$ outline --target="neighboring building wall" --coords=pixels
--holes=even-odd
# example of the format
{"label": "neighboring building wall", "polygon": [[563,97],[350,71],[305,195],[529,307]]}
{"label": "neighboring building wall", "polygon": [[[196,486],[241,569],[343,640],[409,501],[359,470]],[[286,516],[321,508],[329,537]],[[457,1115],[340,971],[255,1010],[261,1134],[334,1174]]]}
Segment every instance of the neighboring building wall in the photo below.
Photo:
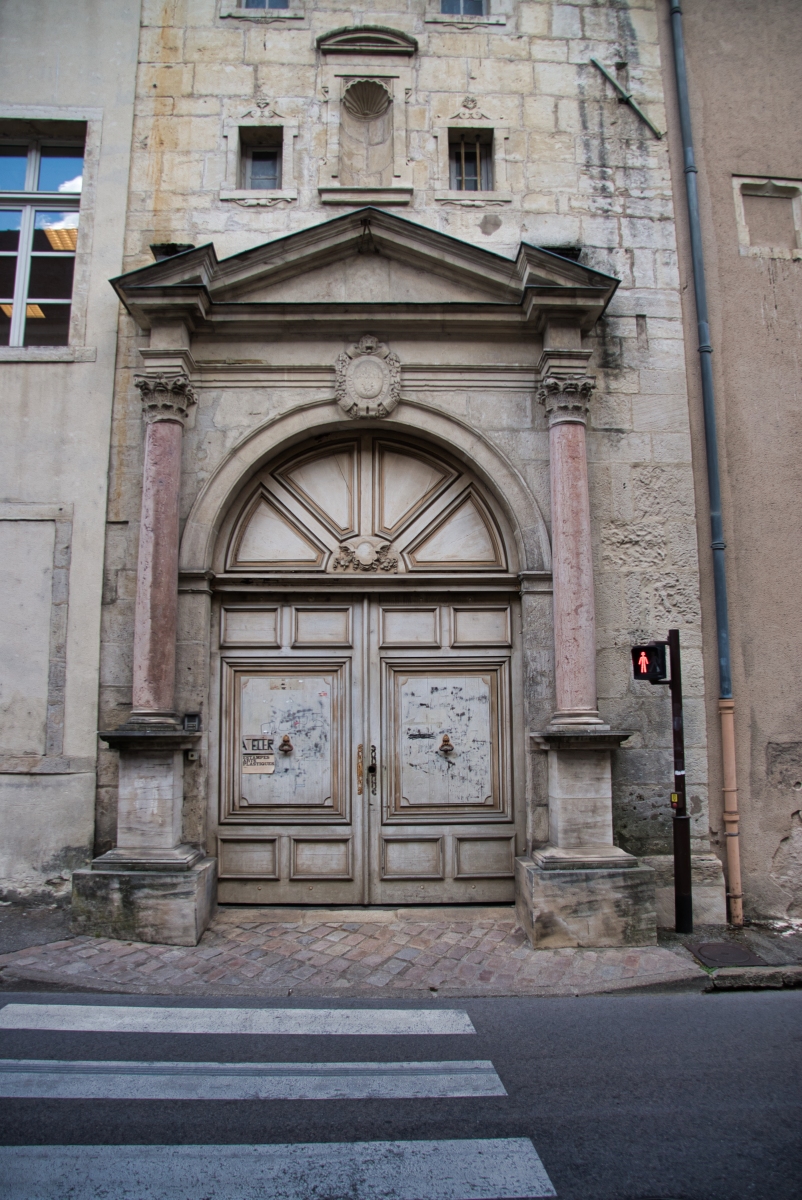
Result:
{"label": "neighboring building wall", "polygon": [[[795,0],[684,0],[682,6],[706,262],[716,393],[732,643],[733,692],[735,697],[742,864],[746,915],[802,916],[802,690],[795,667],[802,645],[799,606],[802,589],[799,408],[802,397],[802,203],[802,131],[794,107],[802,58],[802,14]],[[707,720],[712,752],[711,825],[717,850],[724,857],[717,701],[717,658],[701,398],[678,119],[673,103],[673,62],[666,4],[663,9],[664,76],[672,101],[669,107],[673,177],[678,201],[687,361],[690,390],[702,579],[704,644],[708,683]]]}
{"label": "neighboring building wall", "polygon": [[6,0],[0,12],[0,133],[3,121],[84,122],[87,126],[85,186],[81,204],[72,339],[70,347],[0,348],[3,432],[0,453],[0,605],[3,621],[0,651],[0,894],[12,900],[60,899],[68,894],[71,869],[92,857],[94,825],[99,636],[110,423],[118,305],[107,279],[119,271],[122,259],[139,19],[139,0],[116,0],[111,5],[80,0],[67,6],[48,0]]}
{"label": "neighboring building wall", "polygon": [[[592,369],[599,380],[588,437],[595,544],[600,709],[613,726],[637,731],[617,757],[615,818],[619,844],[638,855],[670,852],[671,731],[666,690],[631,683],[629,643],[681,628],[685,674],[689,797],[696,849],[707,848],[707,774],[694,502],[679,283],[667,143],[656,139],[588,60],[595,55],[629,85],[658,128],[666,128],[655,0],[640,3],[560,4],[492,0],[490,20],[451,22],[424,0],[361,7],[293,2],[289,17],[241,12],[210,0],[145,0],[143,15],[125,264],[129,270],[151,262],[150,243],[213,243],[220,258],[338,215],[339,73],[393,76],[393,202],[402,216],[490,249],[511,254],[521,238],[543,247],[581,249],[581,262],[621,278],[622,284],[597,332]],[[106,729],[125,719],[131,704],[130,655],[143,439],[139,397],[131,382],[147,339],[123,318],[111,467],[101,718]],[[434,401],[481,427],[524,476],[548,520],[550,490],[546,415],[533,399],[536,346],[520,367],[531,372],[517,391],[484,391],[480,399],[434,393]],[[297,401],[295,391],[266,381],[262,389],[201,384],[195,427],[184,440],[183,516],[203,483],[246,433]],[[445,146],[449,129],[493,128],[495,179],[492,194],[456,195],[449,189]],[[281,188],[249,197],[235,171],[237,127],[282,127],[285,173]],[[328,57],[315,50],[315,37],[346,25],[374,23],[414,36],[420,45],[414,57]],[[209,699],[191,680],[208,650],[205,631],[188,631],[177,676],[180,701],[192,711]],[[99,796],[99,850],[114,845],[116,755],[107,752]],[[187,781],[185,837],[203,839],[205,778],[199,766]],[[532,682],[533,717],[546,721],[550,711]],[[335,347],[323,344],[315,368],[330,368]],[[543,806],[534,825],[535,842],[548,837]],[[328,394],[328,385],[304,391],[304,400]],[[543,787],[543,756],[533,754],[533,766]],[[281,361],[267,345],[265,362]]]}

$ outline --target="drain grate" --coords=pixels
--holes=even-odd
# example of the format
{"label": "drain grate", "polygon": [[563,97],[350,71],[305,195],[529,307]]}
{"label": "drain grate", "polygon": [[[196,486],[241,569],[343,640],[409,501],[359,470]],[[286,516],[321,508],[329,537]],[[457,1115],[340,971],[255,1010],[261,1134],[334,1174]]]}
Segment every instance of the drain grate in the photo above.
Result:
{"label": "drain grate", "polygon": [[706,966],[712,968],[738,966],[767,966],[766,962],[748,949],[737,944],[728,942],[713,942],[700,944],[691,944],[687,947],[695,957]]}

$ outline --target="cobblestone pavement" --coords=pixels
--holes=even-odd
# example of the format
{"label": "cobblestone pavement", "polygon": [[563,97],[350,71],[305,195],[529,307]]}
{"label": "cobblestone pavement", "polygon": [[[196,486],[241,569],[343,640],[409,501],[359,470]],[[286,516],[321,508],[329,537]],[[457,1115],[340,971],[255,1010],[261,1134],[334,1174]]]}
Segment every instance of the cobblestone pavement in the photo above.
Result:
{"label": "cobblestone pavement", "polygon": [[668,949],[657,947],[587,950],[558,949],[533,951],[508,907],[471,910],[309,910],[221,909],[197,947],[177,947],[81,936],[0,955],[0,988],[24,990],[25,984],[136,994],[277,996],[350,995],[400,998],[434,992],[448,996],[589,994],[657,984],[692,984],[705,976],[685,948]]}

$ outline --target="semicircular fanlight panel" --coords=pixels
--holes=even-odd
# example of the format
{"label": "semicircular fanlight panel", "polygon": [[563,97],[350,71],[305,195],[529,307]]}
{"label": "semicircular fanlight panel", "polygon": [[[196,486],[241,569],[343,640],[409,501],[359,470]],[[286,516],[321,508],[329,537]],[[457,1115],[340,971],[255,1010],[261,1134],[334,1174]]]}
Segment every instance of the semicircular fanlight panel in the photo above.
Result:
{"label": "semicircular fanlight panel", "polygon": [[273,477],[290,491],[310,512],[339,538],[352,536],[359,532],[359,443],[355,441],[333,446],[294,458],[272,473]]}
{"label": "semicircular fanlight panel", "polygon": [[229,544],[228,571],[361,573],[385,576],[413,572],[507,572],[509,559],[499,523],[479,483],[459,463],[411,441],[366,433],[287,455],[263,474],[257,490],[249,493]]}
{"label": "semicircular fanlight panel", "polygon": [[287,512],[265,493],[261,491],[245,512],[235,535],[229,562],[229,569],[320,570],[327,555],[325,548]]}
{"label": "semicircular fanlight panel", "polygon": [[506,560],[502,541],[491,513],[472,486],[453,503],[417,538],[404,555],[411,570],[461,571],[468,570],[506,570]]}

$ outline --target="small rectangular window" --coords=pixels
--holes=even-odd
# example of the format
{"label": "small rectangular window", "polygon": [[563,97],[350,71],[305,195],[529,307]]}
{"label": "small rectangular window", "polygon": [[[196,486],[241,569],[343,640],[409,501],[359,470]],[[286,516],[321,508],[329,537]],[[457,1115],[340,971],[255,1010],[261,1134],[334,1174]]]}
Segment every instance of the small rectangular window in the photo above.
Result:
{"label": "small rectangular window", "polygon": [[486,15],[484,0],[441,0],[441,13],[451,15],[474,16],[479,16]]}
{"label": "small rectangular window", "polygon": [[282,185],[282,128],[242,127],[240,131],[241,171],[241,186],[246,189],[255,190],[280,190]]}
{"label": "small rectangular window", "polygon": [[241,7],[247,9],[278,9],[285,10],[289,8],[289,0],[242,0]]}
{"label": "small rectangular window", "polygon": [[450,176],[450,189],[460,191],[487,191],[493,189],[492,166],[492,131],[451,131],[449,138]]}
{"label": "small rectangular window", "polygon": [[33,139],[27,143],[0,145],[0,344],[15,346],[63,346],[68,344],[84,155],[83,146]]}

